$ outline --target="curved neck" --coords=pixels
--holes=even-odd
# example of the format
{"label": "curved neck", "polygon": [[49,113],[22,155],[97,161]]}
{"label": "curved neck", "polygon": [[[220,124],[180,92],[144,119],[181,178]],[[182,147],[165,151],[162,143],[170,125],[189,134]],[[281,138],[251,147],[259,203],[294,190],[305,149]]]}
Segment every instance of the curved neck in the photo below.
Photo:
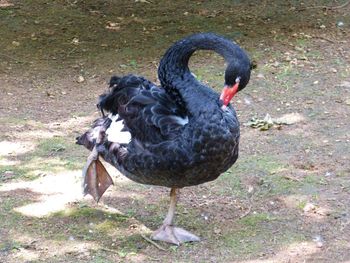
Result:
{"label": "curved neck", "polygon": [[175,97],[181,97],[187,108],[191,111],[191,104],[197,104],[192,107],[198,109],[202,105],[209,106],[204,102],[211,98],[218,101],[218,97],[216,93],[208,87],[198,82],[196,78],[192,75],[188,66],[189,60],[193,53],[197,50],[212,50],[220,54],[225,59],[227,63],[241,58],[242,50],[238,45],[229,40],[212,33],[203,33],[192,35],[177,42],[169,48],[161,60],[158,70],[158,76],[162,86],[171,94]]}

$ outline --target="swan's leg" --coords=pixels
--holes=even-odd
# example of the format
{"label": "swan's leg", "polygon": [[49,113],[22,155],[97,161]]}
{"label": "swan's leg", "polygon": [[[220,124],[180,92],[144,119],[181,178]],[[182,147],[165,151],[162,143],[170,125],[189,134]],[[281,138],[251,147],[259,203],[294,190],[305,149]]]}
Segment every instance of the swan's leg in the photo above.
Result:
{"label": "swan's leg", "polygon": [[83,170],[83,178],[84,176],[83,189],[84,195],[89,194],[93,197],[96,202],[98,202],[100,198],[110,185],[114,184],[113,183],[112,179],[103,165],[99,160],[99,156],[97,148],[104,139],[105,133],[105,129],[101,128],[95,145],[92,151],[87,160],[87,162]]}
{"label": "swan's leg", "polygon": [[170,206],[166,217],[163,222],[163,225],[157,230],[153,233],[151,237],[153,240],[157,240],[166,242],[171,243],[176,245],[180,245],[181,243],[190,242],[200,241],[200,238],[193,234],[181,228],[173,226],[173,219],[175,214],[176,202],[177,204],[176,188],[172,188],[170,194]]}

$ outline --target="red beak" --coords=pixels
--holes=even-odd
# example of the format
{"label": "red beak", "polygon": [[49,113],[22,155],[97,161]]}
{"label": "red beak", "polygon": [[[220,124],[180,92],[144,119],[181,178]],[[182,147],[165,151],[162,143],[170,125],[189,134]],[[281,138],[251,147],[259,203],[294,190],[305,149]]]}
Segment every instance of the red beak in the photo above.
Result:
{"label": "red beak", "polygon": [[239,82],[237,82],[232,86],[225,86],[221,94],[220,99],[221,100],[223,101],[223,106],[226,107],[230,102],[233,97],[238,91]]}

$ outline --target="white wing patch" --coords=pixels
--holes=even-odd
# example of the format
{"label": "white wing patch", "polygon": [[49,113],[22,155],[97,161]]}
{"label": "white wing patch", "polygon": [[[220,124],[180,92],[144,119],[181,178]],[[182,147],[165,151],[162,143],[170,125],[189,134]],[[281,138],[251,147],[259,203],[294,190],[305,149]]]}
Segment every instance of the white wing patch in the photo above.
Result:
{"label": "white wing patch", "polygon": [[183,118],[176,116],[172,116],[173,119],[179,124],[183,126],[187,124],[188,123],[188,119],[187,115],[185,118]]}
{"label": "white wing patch", "polygon": [[126,144],[130,142],[131,138],[131,134],[127,131],[122,131],[122,130],[124,127],[123,120],[121,120],[117,121],[118,117],[119,117],[117,114],[115,115],[110,114],[108,117],[109,118],[113,121],[112,122],[108,129],[107,128],[106,133],[108,137],[108,141],[113,142],[121,143],[125,143]]}

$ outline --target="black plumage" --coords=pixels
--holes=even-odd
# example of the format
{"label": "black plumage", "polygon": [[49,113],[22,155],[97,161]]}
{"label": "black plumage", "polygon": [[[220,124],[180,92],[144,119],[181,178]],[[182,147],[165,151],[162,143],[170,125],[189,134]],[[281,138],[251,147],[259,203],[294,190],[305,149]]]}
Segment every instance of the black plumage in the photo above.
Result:
{"label": "black plumage", "polygon": [[[110,112],[109,116],[104,116],[96,121],[90,130],[78,138],[78,142],[94,152],[94,160],[99,156],[116,167],[120,172],[132,180],[140,183],[177,188],[201,184],[215,179],[233,165],[238,157],[238,148],[240,135],[238,122],[235,111],[231,105],[224,105],[218,93],[197,80],[191,73],[188,67],[188,63],[192,54],[198,49],[212,50],[222,55],[228,64],[225,73],[225,84],[231,92],[234,85],[241,91],[249,82],[251,65],[249,58],[237,44],[227,39],[212,33],[205,33],[192,35],[177,42],[165,53],[159,65],[158,74],[161,84],[161,88],[142,77],[131,75],[120,77],[112,77],[110,81],[110,91],[100,96],[98,106],[102,112]],[[120,132],[129,133],[131,137],[129,142],[121,142],[117,140],[109,140],[111,134],[105,135],[114,120],[122,125]],[[182,241],[180,236],[177,241]]]}

